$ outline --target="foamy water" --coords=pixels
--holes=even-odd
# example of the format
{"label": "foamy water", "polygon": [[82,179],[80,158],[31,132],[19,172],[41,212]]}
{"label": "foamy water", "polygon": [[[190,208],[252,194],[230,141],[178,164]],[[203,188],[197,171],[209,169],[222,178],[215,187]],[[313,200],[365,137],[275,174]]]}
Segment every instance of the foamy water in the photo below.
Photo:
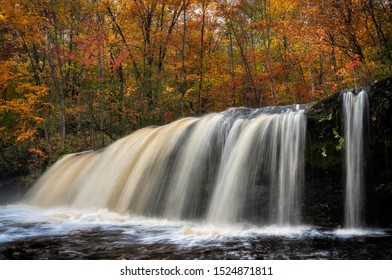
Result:
{"label": "foamy water", "polygon": [[385,231],[381,229],[359,228],[357,229],[339,229],[334,231],[333,234],[334,234],[338,237],[343,238],[347,238],[359,236],[371,236],[373,237],[382,236],[386,235]]}
{"label": "foamy water", "polygon": [[120,232],[123,238],[131,238],[137,243],[144,244],[165,243],[189,246],[212,242],[227,241],[231,239],[245,239],[256,237],[269,237],[279,236],[287,238],[295,238],[329,236],[345,238],[353,236],[380,235],[384,234],[382,230],[348,230],[322,231],[310,226],[284,226],[272,225],[261,227],[250,224],[240,224],[224,227],[211,226],[202,222],[172,221],[164,219],[134,216],[112,212],[105,209],[79,210],[68,208],[54,208],[48,209],[20,204],[16,205],[0,206],[0,243],[15,241],[32,237],[45,236],[58,236],[76,233],[80,231],[99,228],[103,230]]}

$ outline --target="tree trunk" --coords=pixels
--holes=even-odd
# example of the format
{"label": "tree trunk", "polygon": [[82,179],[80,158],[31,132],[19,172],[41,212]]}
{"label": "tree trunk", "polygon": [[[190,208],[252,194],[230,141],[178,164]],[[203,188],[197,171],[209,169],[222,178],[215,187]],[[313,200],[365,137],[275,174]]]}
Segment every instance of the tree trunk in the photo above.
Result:
{"label": "tree trunk", "polygon": [[184,116],[184,99],[187,89],[187,76],[185,64],[185,52],[186,36],[187,28],[186,30],[187,20],[187,3],[186,5],[187,0],[183,0],[183,20],[184,20],[183,24],[182,41],[181,58],[182,72],[182,76],[183,80],[181,88],[181,95],[180,104],[181,116]]}

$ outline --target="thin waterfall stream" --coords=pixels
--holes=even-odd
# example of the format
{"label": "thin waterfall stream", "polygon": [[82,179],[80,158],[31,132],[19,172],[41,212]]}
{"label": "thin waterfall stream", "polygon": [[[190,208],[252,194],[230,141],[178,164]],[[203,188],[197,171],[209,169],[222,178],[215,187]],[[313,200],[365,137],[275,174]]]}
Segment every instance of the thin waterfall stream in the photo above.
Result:
{"label": "thin waterfall stream", "polygon": [[363,216],[364,184],[364,180],[363,176],[364,170],[364,142],[365,126],[368,113],[368,94],[366,90],[362,90],[356,94],[352,91],[345,92],[343,96],[343,111],[344,127],[345,149],[346,182],[345,205],[345,220],[344,227],[347,229],[353,229],[363,227],[362,214]]}

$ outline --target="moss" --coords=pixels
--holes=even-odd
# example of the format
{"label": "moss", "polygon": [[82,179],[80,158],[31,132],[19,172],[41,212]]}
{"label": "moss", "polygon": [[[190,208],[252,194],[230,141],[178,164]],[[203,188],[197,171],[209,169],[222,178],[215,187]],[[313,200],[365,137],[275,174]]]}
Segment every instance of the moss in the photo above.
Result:
{"label": "moss", "polygon": [[308,147],[306,161],[311,164],[311,168],[315,171],[322,170],[335,170],[340,168],[341,164],[342,136],[341,117],[341,98],[339,94],[335,94],[311,107],[308,113]]}

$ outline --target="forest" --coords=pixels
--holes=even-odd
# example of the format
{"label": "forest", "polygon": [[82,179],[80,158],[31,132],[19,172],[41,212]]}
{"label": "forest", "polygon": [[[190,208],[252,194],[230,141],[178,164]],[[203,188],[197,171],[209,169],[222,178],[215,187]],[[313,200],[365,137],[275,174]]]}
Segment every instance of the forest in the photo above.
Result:
{"label": "forest", "polygon": [[316,102],[340,90],[367,86],[386,77],[392,76],[392,1],[377,0],[152,0],[2,0],[0,17],[0,176],[30,172],[32,178],[40,175],[47,166],[66,153],[102,148],[142,127],[165,124],[181,117],[202,115],[240,106],[255,108],[265,106]]}

